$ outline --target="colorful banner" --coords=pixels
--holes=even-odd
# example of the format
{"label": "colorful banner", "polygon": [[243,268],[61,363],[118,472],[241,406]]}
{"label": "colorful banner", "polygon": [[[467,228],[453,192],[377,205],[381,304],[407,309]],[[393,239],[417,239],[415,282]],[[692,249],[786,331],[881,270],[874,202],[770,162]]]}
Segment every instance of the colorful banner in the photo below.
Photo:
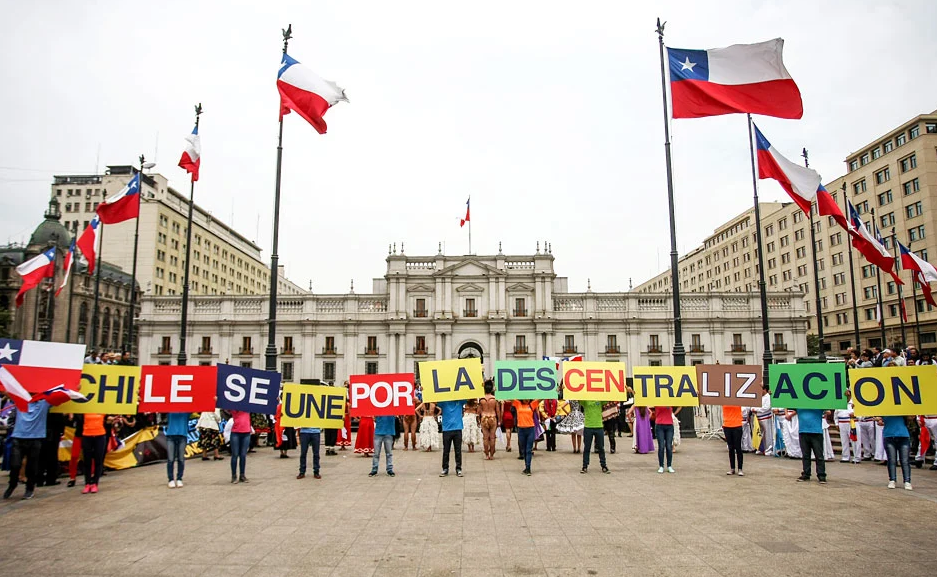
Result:
{"label": "colorful banner", "polygon": [[556,376],[556,363],[551,360],[523,360],[521,361],[495,361],[495,395],[498,400],[545,399],[558,399]]}
{"label": "colorful banner", "polygon": [[223,364],[217,364],[217,408],[229,410],[238,410],[251,413],[270,414],[275,414],[280,390],[281,378],[280,373],[236,366]]}
{"label": "colorful banner", "polygon": [[397,374],[385,374],[353,375],[349,377],[349,388],[350,416],[354,417],[367,416],[382,416],[413,415],[415,410],[414,389],[415,375],[411,373],[401,373]]}
{"label": "colorful banner", "polygon": [[629,396],[629,390],[626,377],[626,365],[621,362],[567,362],[562,363],[564,399],[589,400],[627,400]]}
{"label": "colorful banner", "polygon": [[848,401],[845,395],[847,386],[845,365],[841,363],[811,363],[807,364],[785,364],[769,365],[769,377],[771,392],[771,406],[777,408],[804,409],[827,409],[831,410],[846,409]]}
{"label": "colorful banner", "polygon": [[849,371],[854,409],[856,416],[885,416],[930,415],[937,414],[937,365],[921,365],[904,367],[892,366],[880,368],[854,369]]}
{"label": "colorful banner", "polygon": [[695,367],[677,366],[646,366],[633,368],[634,398],[634,406],[699,406],[699,400],[696,383],[697,372]]}
{"label": "colorful banner", "polygon": [[700,405],[725,405],[736,406],[761,407],[762,388],[763,382],[762,374],[763,368],[759,365],[702,365],[696,365],[696,381],[698,388]]}
{"label": "colorful banner", "polygon": [[421,378],[423,401],[428,402],[436,402],[450,400],[460,400],[480,398],[484,396],[482,364],[480,358],[467,358],[438,361],[419,362],[419,366]]}
{"label": "colorful banner", "polygon": [[131,366],[88,364],[83,366],[79,386],[79,392],[88,398],[87,402],[68,401],[51,409],[54,413],[97,414],[137,414],[138,395],[141,367]]}
{"label": "colorful banner", "polygon": [[141,371],[140,400],[138,407],[139,412],[194,412],[211,411],[215,409],[217,386],[217,368],[213,366],[166,366],[142,366]]}
{"label": "colorful banner", "polygon": [[314,427],[332,429],[342,429],[344,425],[344,419],[347,389],[343,387],[335,387],[319,385],[308,385],[292,383],[283,383],[283,408],[280,421],[282,427]]}

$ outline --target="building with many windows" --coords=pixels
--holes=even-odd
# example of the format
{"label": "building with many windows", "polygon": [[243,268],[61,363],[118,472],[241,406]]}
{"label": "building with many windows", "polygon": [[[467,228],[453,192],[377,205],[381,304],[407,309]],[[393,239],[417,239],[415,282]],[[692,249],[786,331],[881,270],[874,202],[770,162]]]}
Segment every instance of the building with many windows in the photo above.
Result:
{"label": "building with many windows", "polygon": [[[277,338],[279,366],[286,380],[315,379],[339,381],[352,374],[418,371],[418,361],[474,356],[482,359],[487,375],[493,374],[493,361],[582,354],[586,360],[623,361],[629,366],[671,364],[673,341],[672,303],[667,293],[569,293],[566,278],[555,275],[553,253],[538,251],[532,255],[410,256],[394,252],[386,258],[386,275],[375,280],[370,294],[307,294],[278,298]],[[688,295],[681,301],[687,363],[711,362],[761,364],[762,353],[759,295],[747,292],[729,294],[708,292]],[[201,364],[227,363],[264,368],[267,333],[268,300],[253,295],[193,297],[189,315],[188,357]],[[144,297],[139,323],[141,363],[170,364],[178,352],[180,301],[176,297]],[[800,292],[771,292],[768,298],[776,356],[791,360],[806,353],[807,315]]]}
{"label": "building with many windows", "polygon": [[[846,156],[847,173],[825,185],[842,207],[844,191],[868,226],[874,221],[885,237],[885,247],[895,254],[894,237],[925,260],[937,260],[937,111],[915,117]],[[912,286],[910,273],[900,273],[905,285],[902,293],[908,317],[902,340],[899,289],[887,274],[881,278],[886,333],[884,345],[876,315],[878,287],[876,268],[855,251],[851,251],[847,233],[829,217],[818,217],[814,206],[814,222],[821,316],[828,350],[837,353],[856,345],[852,305],[857,303],[861,347],[888,346],[904,342],[928,349],[937,348],[937,313]],[[752,208],[716,229],[701,245],[679,260],[681,292],[758,290],[758,261]],[[793,203],[761,203],[766,284],[769,291],[797,291],[805,294],[805,306],[811,315],[811,332],[816,333],[816,300],[811,243],[810,218]],[[634,288],[634,292],[651,293],[671,290],[669,269]],[[854,302],[850,277],[850,257],[854,268],[856,298]]]}

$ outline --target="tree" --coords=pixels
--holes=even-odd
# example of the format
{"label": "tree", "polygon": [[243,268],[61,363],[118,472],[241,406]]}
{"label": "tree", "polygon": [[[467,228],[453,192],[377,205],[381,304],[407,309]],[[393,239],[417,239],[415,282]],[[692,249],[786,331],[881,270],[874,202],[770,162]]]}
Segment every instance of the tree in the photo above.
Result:
{"label": "tree", "polygon": [[817,334],[810,334],[806,335],[807,351],[807,356],[818,356],[820,351],[819,346],[819,338]]}

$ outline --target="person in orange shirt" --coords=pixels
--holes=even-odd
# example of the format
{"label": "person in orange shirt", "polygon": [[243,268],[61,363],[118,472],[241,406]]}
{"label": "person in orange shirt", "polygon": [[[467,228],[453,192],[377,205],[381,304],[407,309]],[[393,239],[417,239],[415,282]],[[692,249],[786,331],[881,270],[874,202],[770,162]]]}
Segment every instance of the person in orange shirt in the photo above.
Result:
{"label": "person in orange shirt", "polygon": [[536,411],[540,402],[536,400],[513,400],[513,404],[516,410],[517,416],[518,440],[518,448],[525,461],[525,468],[523,472],[526,476],[531,476],[531,463],[533,452],[533,445],[535,437],[534,411]]}
{"label": "person in orange shirt", "polygon": [[723,428],[729,452],[730,469],[726,475],[733,475],[744,476],[743,469],[742,432],[743,421],[742,418],[742,408],[739,406],[723,406]]}
{"label": "person in orange shirt", "polygon": [[83,494],[98,493],[98,483],[103,472],[107,441],[107,433],[106,426],[110,425],[112,419],[102,414],[86,414],[81,416],[80,433],[84,458],[85,485],[82,491]]}

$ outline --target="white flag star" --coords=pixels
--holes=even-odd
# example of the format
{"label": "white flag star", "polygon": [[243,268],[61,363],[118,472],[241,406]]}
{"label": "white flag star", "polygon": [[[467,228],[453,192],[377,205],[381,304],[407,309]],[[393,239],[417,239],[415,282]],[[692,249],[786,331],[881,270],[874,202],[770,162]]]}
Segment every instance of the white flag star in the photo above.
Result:
{"label": "white flag star", "polygon": [[2,349],[0,349],[0,360],[6,359],[12,362],[14,353],[18,352],[18,349],[12,349],[9,343],[6,343]]}
{"label": "white flag star", "polygon": [[681,71],[688,70],[690,70],[690,72],[693,72],[693,67],[697,64],[695,63],[691,63],[687,55],[685,62],[681,63]]}

